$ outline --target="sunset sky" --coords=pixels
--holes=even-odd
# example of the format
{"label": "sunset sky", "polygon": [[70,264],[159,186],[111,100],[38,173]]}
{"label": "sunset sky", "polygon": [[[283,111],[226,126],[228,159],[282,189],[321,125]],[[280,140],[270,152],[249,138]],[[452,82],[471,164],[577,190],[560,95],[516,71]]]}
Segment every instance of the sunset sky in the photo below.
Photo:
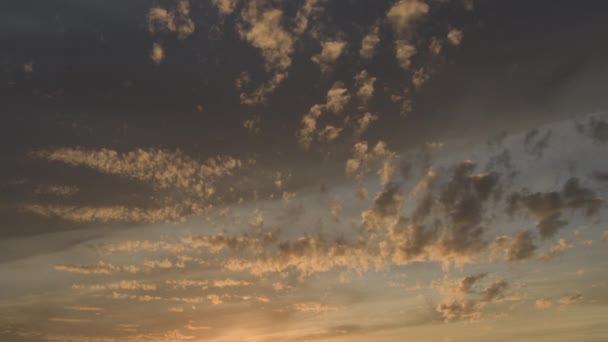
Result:
{"label": "sunset sky", "polygon": [[608,335],[608,123],[608,1],[517,0],[0,0],[0,341],[73,341],[77,342],[142,341],[438,341],[608,341]]}

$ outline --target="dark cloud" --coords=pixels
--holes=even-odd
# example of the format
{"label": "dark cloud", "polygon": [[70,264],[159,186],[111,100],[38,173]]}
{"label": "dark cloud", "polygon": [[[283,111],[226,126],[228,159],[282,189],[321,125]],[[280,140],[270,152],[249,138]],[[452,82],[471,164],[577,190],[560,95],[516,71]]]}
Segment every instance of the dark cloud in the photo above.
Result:
{"label": "dark cloud", "polygon": [[608,142],[608,122],[600,118],[592,117],[585,123],[577,122],[577,130],[581,133],[586,135],[592,139],[596,143],[604,144]]}
{"label": "dark cloud", "polygon": [[534,156],[538,158],[542,157],[543,153],[549,146],[550,140],[552,136],[552,132],[549,128],[545,133],[541,135],[537,128],[525,134],[524,139],[524,146],[526,151]]}
{"label": "dark cloud", "polygon": [[538,247],[534,243],[532,234],[528,231],[523,231],[518,233],[513,237],[502,236],[497,238],[492,245],[492,249],[504,252],[506,260],[511,261],[520,261],[530,259],[534,254]]}
{"label": "dark cloud", "polygon": [[588,217],[597,213],[602,204],[602,200],[590,189],[581,186],[579,178],[571,178],[566,181],[561,192],[554,191],[548,192],[540,192],[530,193],[526,191],[511,194],[507,201],[507,212],[512,214],[522,207],[526,208],[530,212],[539,220],[537,226],[543,238],[548,238],[554,236],[558,229],[566,225],[568,221],[562,219],[562,209],[583,209]]}
{"label": "dark cloud", "polygon": [[460,291],[464,293],[469,293],[474,292],[473,288],[476,283],[487,276],[487,273],[480,273],[480,274],[472,276],[468,276],[462,279],[460,285]]}

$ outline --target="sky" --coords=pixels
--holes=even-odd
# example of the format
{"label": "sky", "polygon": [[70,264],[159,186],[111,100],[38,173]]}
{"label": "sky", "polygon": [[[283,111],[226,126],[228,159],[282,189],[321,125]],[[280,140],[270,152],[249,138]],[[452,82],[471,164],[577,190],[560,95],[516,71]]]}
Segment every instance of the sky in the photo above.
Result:
{"label": "sky", "polygon": [[605,19],[608,3],[598,1],[526,0],[135,0],[0,1],[0,277],[0,341],[218,341],[606,341],[608,337],[608,233],[605,199],[608,192],[608,23]]}

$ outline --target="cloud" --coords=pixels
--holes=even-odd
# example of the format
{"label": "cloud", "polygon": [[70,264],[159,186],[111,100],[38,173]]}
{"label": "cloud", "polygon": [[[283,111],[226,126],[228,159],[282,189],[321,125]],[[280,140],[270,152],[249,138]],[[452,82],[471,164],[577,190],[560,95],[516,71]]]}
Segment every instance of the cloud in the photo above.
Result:
{"label": "cloud", "polygon": [[390,226],[385,239],[381,244],[381,250],[384,256],[388,256],[393,263],[397,265],[404,265],[416,261],[420,262],[428,260],[429,252],[427,248],[431,247],[438,240],[438,230],[418,223],[411,223],[403,217]]}
{"label": "cloud", "polygon": [[342,54],[347,44],[345,41],[339,40],[334,40],[332,41],[326,41],[321,43],[322,49],[320,53],[313,56],[311,60],[319,65],[322,73],[326,73],[332,70],[332,66],[336,61]]}
{"label": "cloud", "polygon": [[295,20],[296,26],[293,31],[295,35],[300,35],[305,32],[309,25],[309,19],[316,19],[316,16],[321,13],[324,9],[319,4],[324,4],[327,0],[305,0],[305,1],[301,8],[297,11]]}
{"label": "cloud", "polygon": [[423,84],[427,82],[430,78],[430,74],[428,70],[424,68],[420,68],[413,73],[412,78],[412,83],[416,89],[417,89],[421,88]]}
{"label": "cloud", "polygon": [[72,287],[74,289],[86,289],[94,291],[120,290],[131,290],[154,291],[158,290],[156,284],[150,283],[144,283],[134,280],[122,280],[118,282],[109,283],[105,284],[94,284],[90,285],[80,284],[73,284]]}
{"label": "cloud", "polygon": [[94,312],[100,312],[104,311],[104,309],[99,307],[67,307],[64,309],[77,311]]}
{"label": "cloud", "polygon": [[[301,120],[301,126],[296,135],[299,145],[307,150],[311,146],[315,133],[323,140],[328,141],[335,139],[342,129],[331,126],[326,126],[324,131],[317,132],[317,122],[324,112],[331,112],[338,114],[342,112],[350,100],[350,96],[347,89],[339,82],[335,82],[330,90],[328,90],[325,104],[316,104],[311,107],[308,113],[303,116]],[[334,138],[329,140],[328,138]]]}
{"label": "cloud", "polygon": [[474,285],[487,276],[487,273],[480,273],[480,274],[472,276],[468,276],[462,279],[460,283],[460,287],[459,290],[464,293],[471,293],[475,291],[473,291]]}
{"label": "cloud", "polygon": [[387,218],[395,218],[399,213],[403,199],[401,187],[397,184],[391,184],[389,183],[381,190],[375,198],[373,207],[361,213],[363,225],[369,229],[380,226]]}
{"label": "cloud", "polygon": [[563,254],[565,250],[570,249],[573,247],[571,242],[565,239],[559,239],[555,245],[551,246],[549,250],[546,254],[542,256],[542,259],[546,260],[550,260],[558,256]]}
{"label": "cloud", "polygon": [[72,196],[79,192],[79,188],[75,186],[63,185],[52,184],[48,185],[39,186],[34,192],[39,195],[53,195],[57,196],[66,197]]}
{"label": "cloud", "polygon": [[367,112],[356,121],[357,125],[354,131],[355,137],[359,137],[364,134],[373,122],[378,120],[379,116],[375,114],[369,113],[371,112]]}
{"label": "cloud", "polygon": [[153,62],[157,65],[159,65],[166,57],[164,50],[161,44],[157,42],[154,42],[150,53],[150,57]]}
{"label": "cloud", "polygon": [[549,128],[542,137],[539,136],[540,132],[537,128],[526,133],[524,137],[524,146],[526,151],[531,154],[538,158],[542,157],[543,153],[549,146],[550,140],[552,136],[552,132]]}
{"label": "cloud", "polygon": [[329,241],[319,236],[312,236],[306,235],[295,240],[281,241],[276,247],[274,252],[267,248],[261,255],[229,259],[224,266],[227,270],[236,271],[248,271],[254,275],[262,275],[268,273],[278,273],[290,270],[294,270],[305,276],[321,272],[327,272],[337,267],[341,267],[363,273],[374,265],[378,266],[379,259],[368,253],[366,246],[361,242],[351,243],[341,240]]}
{"label": "cloud", "polygon": [[325,142],[330,142],[338,138],[343,129],[342,128],[338,128],[331,125],[327,125],[325,128],[318,133],[319,139],[320,141]]}
{"label": "cloud", "polygon": [[187,237],[182,239],[182,242],[195,248],[206,248],[213,252],[219,252],[225,249],[236,250],[245,250],[257,252],[263,250],[268,246],[276,242],[277,240],[276,234],[267,231],[260,236],[251,236],[247,235],[235,236],[227,236],[223,234],[194,236]]}
{"label": "cloud", "polygon": [[258,134],[260,131],[260,118],[259,116],[255,116],[250,119],[243,121],[243,127],[251,134]]}
{"label": "cloud", "polygon": [[234,10],[238,2],[238,0],[212,0],[212,4],[217,7],[218,10],[221,15],[227,15],[231,14]]}
{"label": "cloud", "polygon": [[381,182],[383,186],[389,183],[395,168],[394,164],[396,159],[396,153],[389,150],[385,142],[381,141],[377,142],[373,149],[370,150],[367,141],[361,141],[354,144],[352,151],[353,156],[347,160],[345,167],[346,175],[360,179],[368,173],[369,173],[371,167],[379,163],[381,167],[378,172],[381,178]]}
{"label": "cloud", "polygon": [[54,266],[54,270],[86,274],[110,274],[116,272],[137,273],[140,269],[136,267],[131,265],[122,266],[124,265],[115,265],[107,263],[100,261],[99,263],[90,265],[59,264]]}
{"label": "cloud", "polygon": [[560,306],[566,306],[574,304],[579,302],[583,300],[583,298],[582,294],[578,293],[572,293],[574,294],[567,295],[560,298],[558,302],[559,302]]}
{"label": "cloud", "polygon": [[41,216],[61,219],[74,222],[110,222],[114,221],[127,222],[143,222],[147,223],[168,222],[176,222],[182,220],[185,216],[194,212],[186,207],[178,206],[170,206],[152,209],[129,208],[122,206],[100,207],[88,207],[58,206],[50,205],[46,206],[40,205],[26,205],[22,208],[27,211]]}
{"label": "cloud", "polygon": [[361,72],[354,76],[355,84],[358,89],[356,94],[359,99],[363,104],[367,104],[374,94],[374,85],[376,78],[371,76],[366,70],[362,70]]}
{"label": "cloud", "polygon": [[523,207],[539,219],[537,226],[542,238],[549,238],[555,235],[559,228],[565,226],[568,222],[561,219],[562,210],[567,208],[574,209],[584,209],[587,216],[593,215],[597,213],[603,202],[592,190],[582,187],[578,178],[573,177],[567,180],[563,187],[561,192],[556,191],[531,193],[526,191],[516,192],[511,194],[508,199],[507,212],[512,214]]}
{"label": "cloud", "polygon": [[211,158],[204,162],[199,162],[178,150],[172,151],[161,149],[137,149],[127,152],[119,152],[115,150],[103,148],[96,150],[89,150],[78,148],[56,148],[35,151],[31,155],[36,158],[59,162],[72,166],[81,166],[90,168],[103,173],[115,175],[150,183],[159,189],[176,188],[205,197],[211,196],[214,191],[211,183],[215,180],[230,175],[235,170],[242,166],[241,160],[230,157],[221,157]]}
{"label": "cloud", "polygon": [[176,8],[171,10],[163,9],[165,8],[155,7],[150,9],[147,16],[148,27],[148,31],[152,33],[164,32],[177,33],[178,39],[184,39],[193,33],[195,28],[194,23],[190,17],[190,5],[189,0],[178,0]]}
{"label": "cloud", "polygon": [[577,128],[579,132],[584,134],[591,138],[593,142],[600,144],[604,144],[608,142],[608,122],[602,118],[590,117],[586,123],[577,123]]}
{"label": "cloud", "polygon": [[187,248],[183,244],[177,243],[171,243],[163,241],[135,240],[128,240],[115,243],[105,243],[98,245],[102,253],[109,254],[116,252],[127,252],[150,251],[154,252],[159,250],[170,251],[176,253],[182,252]]}
{"label": "cloud", "polygon": [[399,0],[391,7],[387,13],[387,19],[392,26],[394,31],[398,34],[404,33],[405,31],[409,30],[414,21],[428,13],[429,7],[425,2],[418,0]]}
{"label": "cloud", "polygon": [[162,260],[145,260],[144,262],[144,266],[150,268],[156,268],[167,269],[172,268],[175,266],[174,265],[171,261],[166,258]]}
{"label": "cloud", "polygon": [[396,58],[400,67],[404,70],[408,70],[411,64],[411,57],[415,55],[417,51],[415,47],[408,42],[404,40],[397,40],[395,43]]}
{"label": "cloud", "polygon": [[337,311],[337,307],[325,305],[324,304],[316,303],[312,302],[314,303],[302,303],[294,304],[293,307],[295,311],[307,313],[320,313],[324,312]]}
{"label": "cloud", "polygon": [[540,310],[548,309],[548,308],[552,307],[552,303],[550,300],[546,299],[537,299],[535,302],[535,308],[539,309]]}
{"label": "cloud", "polygon": [[449,31],[447,35],[447,41],[452,45],[456,46],[460,45],[464,37],[462,30],[456,29],[454,28]]}
{"label": "cloud", "polygon": [[270,80],[260,86],[251,93],[241,92],[241,102],[245,104],[256,104],[265,102],[267,96],[275,91],[287,76],[287,70],[290,66],[292,61],[291,57],[295,40],[294,36],[283,28],[281,24],[283,15],[283,11],[276,8],[267,8],[262,2],[256,1],[250,1],[247,6],[241,13],[241,21],[237,26],[237,30],[241,38],[260,51],[265,61],[265,69],[272,74]]}
{"label": "cloud", "polygon": [[492,282],[482,290],[478,290],[476,286],[480,282],[488,278],[486,272],[481,274],[465,277],[458,281],[451,281],[446,278],[441,282],[433,282],[430,286],[438,289],[443,297],[443,303],[436,306],[436,310],[445,321],[466,320],[476,321],[481,317],[483,309],[488,305],[500,302],[511,285],[505,279]]}
{"label": "cloud", "polygon": [[503,251],[505,255],[506,260],[511,261],[520,261],[530,259],[534,254],[538,247],[533,242],[533,235],[528,231],[521,231],[512,238],[511,237],[503,236],[496,238],[492,245],[492,249],[495,251]]}
{"label": "cloud", "polygon": [[252,285],[252,283],[247,281],[239,280],[235,280],[228,278],[221,280],[216,280],[212,282],[212,286],[217,288],[234,287],[248,286]]}
{"label": "cloud", "polygon": [[366,60],[371,60],[374,56],[376,52],[376,47],[380,42],[379,29],[378,25],[373,25],[365,36],[362,40],[361,45],[359,52],[360,57]]}
{"label": "cloud", "polygon": [[436,38],[432,38],[429,44],[429,51],[436,55],[438,55],[441,53],[443,46],[443,40]]}

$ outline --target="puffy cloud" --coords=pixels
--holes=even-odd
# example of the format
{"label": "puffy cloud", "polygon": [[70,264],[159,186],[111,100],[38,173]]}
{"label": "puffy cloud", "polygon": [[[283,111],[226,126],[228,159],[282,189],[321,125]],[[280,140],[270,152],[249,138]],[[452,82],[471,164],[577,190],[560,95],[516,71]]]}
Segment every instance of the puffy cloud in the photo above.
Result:
{"label": "puffy cloud", "polygon": [[331,125],[327,125],[325,128],[318,133],[319,139],[320,141],[325,142],[330,142],[338,138],[343,129],[342,128],[338,128]]}
{"label": "puffy cloud", "polygon": [[366,70],[363,70],[354,77],[357,88],[357,96],[362,103],[366,105],[372,97],[374,93],[374,85],[376,78],[371,76]]}
{"label": "puffy cloud", "polygon": [[433,54],[438,55],[441,53],[443,46],[443,41],[440,39],[436,38],[432,38],[429,44],[429,52],[430,50]]}
{"label": "puffy cloud", "polygon": [[358,137],[365,133],[371,124],[379,119],[379,116],[375,114],[369,113],[371,112],[366,112],[363,116],[358,119],[357,120],[357,126],[355,129],[355,135]]}
{"label": "puffy cloud", "polygon": [[150,57],[153,62],[158,65],[163,61],[166,57],[164,50],[161,44],[157,42],[154,42],[152,48],[150,52]]}
{"label": "puffy cloud", "polygon": [[412,82],[415,88],[417,89],[419,88],[430,79],[430,74],[427,69],[423,68],[419,68],[421,69],[416,70],[412,76]]}
{"label": "puffy cloud", "polygon": [[[350,100],[350,96],[347,89],[339,82],[336,82],[327,92],[325,104],[316,104],[312,106],[307,114],[302,117],[301,126],[296,135],[300,146],[307,149],[311,146],[314,136],[317,131],[317,122],[323,113],[327,111],[337,114],[341,113]],[[327,138],[333,138],[335,139],[342,129],[331,126],[328,130],[326,125],[325,133],[319,132],[320,138],[330,142],[333,139],[327,140]]]}
{"label": "puffy cloud", "polygon": [[395,42],[395,46],[396,58],[398,63],[401,68],[405,70],[408,70],[411,64],[411,57],[416,54],[417,51],[415,47],[408,42],[404,40],[398,40]]}
{"label": "puffy cloud", "polygon": [[317,104],[312,107],[306,115],[304,115],[301,121],[301,127],[297,134],[298,141],[300,145],[304,148],[309,148],[312,143],[313,135],[315,131],[317,126],[317,122],[318,118],[322,115],[323,111],[323,105],[319,105]]}
{"label": "puffy cloud", "polygon": [[322,49],[320,53],[313,56],[311,60],[319,65],[322,73],[326,73],[332,70],[333,63],[341,56],[347,44],[345,41],[339,40],[335,40],[331,41],[326,41],[321,43]]}
{"label": "puffy cloud", "polygon": [[59,264],[54,266],[54,270],[86,274],[110,274],[116,272],[121,272],[136,273],[140,270],[136,267],[131,265],[115,265],[107,263],[100,261],[99,263],[90,265]]}
{"label": "puffy cloud", "polygon": [[381,141],[377,142],[373,149],[370,150],[367,141],[361,141],[354,144],[353,149],[353,154],[352,158],[348,159],[345,166],[345,171],[348,176],[353,176],[360,179],[369,172],[371,167],[378,162],[380,162],[381,167],[379,171],[381,178],[382,186],[388,184],[394,172],[394,165],[396,158],[396,154],[389,150],[385,142]]}
{"label": "puffy cloud", "polygon": [[241,22],[237,27],[239,35],[250,44],[260,51],[265,61],[265,67],[272,75],[269,81],[261,85],[251,93],[241,93],[241,102],[245,104],[255,104],[265,102],[266,96],[274,92],[287,76],[287,70],[290,66],[292,61],[291,56],[293,52],[293,46],[295,39],[292,35],[282,27],[281,23],[283,14],[282,10],[274,8],[268,8],[261,2],[255,1],[251,1],[241,14]]}
{"label": "puffy cloud", "polygon": [[456,29],[454,28],[449,31],[447,35],[447,40],[450,44],[455,46],[460,45],[464,37],[462,30]]}
{"label": "puffy cloud", "polygon": [[155,7],[150,9],[147,16],[148,27],[148,31],[152,33],[165,32],[177,33],[179,39],[184,39],[194,32],[195,27],[194,23],[190,17],[190,5],[189,0],[178,0],[176,8],[171,10],[163,9],[165,8]]}
{"label": "puffy cloud", "polygon": [[293,37],[286,31],[282,28],[281,23],[283,12],[279,9],[265,9],[260,3],[255,1],[249,3],[247,8],[241,14],[244,24],[239,29],[239,35],[254,47],[260,50],[265,60],[267,69],[271,70],[275,69],[280,70],[284,70],[291,65],[291,54],[293,51]]}
{"label": "puffy cloud", "polygon": [[399,0],[391,7],[387,13],[387,18],[396,33],[402,33],[410,29],[410,27],[415,20],[418,19],[428,13],[429,7],[424,1],[418,0]]}
{"label": "puffy cloud", "polygon": [[351,98],[347,90],[341,82],[335,82],[332,87],[328,92],[326,97],[326,101],[325,108],[329,111],[335,114],[341,113],[349,102]]}
{"label": "puffy cloud", "polygon": [[317,15],[321,13],[323,8],[319,5],[325,3],[325,0],[306,0],[302,6],[298,11],[295,18],[296,26],[294,29],[294,35],[300,35],[305,32],[309,25],[309,19],[313,18]]}
{"label": "puffy cloud", "polygon": [[380,43],[379,29],[378,25],[373,25],[369,31],[367,35],[366,34],[362,40],[361,45],[359,52],[362,59],[371,60],[375,54],[377,45]]}
{"label": "puffy cloud", "polygon": [[217,7],[218,10],[221,15],[226,15],[231,14],[234,10],[237,4],[238,0],[212,0],[212,4]]}
{"label": "puffy cloud", "polygon": [[259,116],[255,116],[250,119],[243,121],[243,127],[251,134],[256,134],[260,132],[260,118]]}

